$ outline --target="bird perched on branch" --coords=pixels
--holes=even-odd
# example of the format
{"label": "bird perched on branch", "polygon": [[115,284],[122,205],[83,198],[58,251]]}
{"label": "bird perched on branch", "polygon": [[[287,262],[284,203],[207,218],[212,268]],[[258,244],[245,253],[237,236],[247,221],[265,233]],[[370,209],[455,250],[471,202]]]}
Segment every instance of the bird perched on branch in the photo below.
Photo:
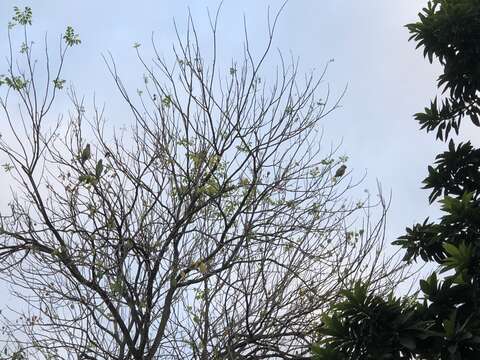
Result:
{"label": "bird perched on branch", "polygon": [[339,178],[342,177],[345,173],[347,166],[344,164],[338,168],[334,176],[335,178]]}
{"label": "bird perched on branch", "polygon": [[83,165],[91,156],[91,153],[90,144],[87,144],[86,146],[81,153],[80,160]]}

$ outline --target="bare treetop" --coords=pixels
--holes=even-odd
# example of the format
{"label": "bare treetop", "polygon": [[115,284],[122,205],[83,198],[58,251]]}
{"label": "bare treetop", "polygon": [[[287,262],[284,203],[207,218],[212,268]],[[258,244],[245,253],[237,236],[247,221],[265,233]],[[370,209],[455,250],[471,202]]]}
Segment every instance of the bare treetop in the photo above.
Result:
{"label": "bare treetop", "polygon": [[[213,55],[208,61],[203,57],[192,18],[185,34],[179,34],[168,63],[154,46],[156,56],[150,62],[142,57],[139,44],[133,45],[145,70],[143,89],[131,94],[124,86],[112,57],[105,60],[119,91],[131,111],[129,130],[108,131],[102,108],[95,107],[88,117],[85,103],[69,90],[74,110],[67,121],[52,125],[49,109],[65,82],[60,76],[67,49],[81,41],[72,28],[67,28],[61,49],[59,69],[51,70],[46,45],[47,85],[40,91],[31,44],[20,55],[26,59],[26,68],[16,68],[14,54],[10,55],[8,74],[4,79],[3,116],[9,123],[13,141],[2,140],[0,148],[9,159],[7,170],[16,184],[9,210],[2,215],[0,250],[3,277],[13,285],[14,294],[27,305],[16,321],[4,320],[5,355],[43,359],[257,359],[262,358],[307,359],[324,309],[343,287],[361,277],[379,288],[390,285],[383,280],[398,268],[381,258],[384,218],[373,224],[369,217],[370,202],[349,200],[348,192],[353,186],[348,173],[334,173],[347,159],[336,155],[336,149],[322,149],[320,121],[338,106],[329,102],[328,89],[319,94],[323,73],[298,77],[298,65],[279,56],[275,77],[262,78],[264,63],[270,52],[278,15],[272,20],[265,51],[255,58],[245,37],[243,58],[226,69],[219,66],[216,40],[218,14],[211,21]],[[12,101],[19,102],[22,117],[13,116]],[[30,44],[27,35],[29,23],[16,22],[25,29],[25,44]]]}

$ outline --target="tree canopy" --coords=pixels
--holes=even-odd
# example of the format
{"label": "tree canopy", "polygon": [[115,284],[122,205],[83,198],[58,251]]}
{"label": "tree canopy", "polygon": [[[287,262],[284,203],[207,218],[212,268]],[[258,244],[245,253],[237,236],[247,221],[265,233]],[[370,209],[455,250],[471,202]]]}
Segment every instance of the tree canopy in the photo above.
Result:
{"label": "tree canopy", "polygon": [[341,293],[341,299],[324,318],[319,344],[313,349],[319,359],[478,359],[480,355],[480,150],[474,147],[470,141],[457,143],[450,137],[452,128],[458,135],[462,120],[469,118],[474,125],[479,126],[480,84],[480,0],[437,0],[429,2],[419,15],[419,21],[406,26],[413,39],[431,62],[438,60],[443,67],[437,86],[444,95],[436,98],[422,112],[415,114],[415,118],[426,132],[436,132],[436,138],[448,142],[448,150],[438,155],[434,164],[428,167],[428,175],[423,182],[425,189],[431,190],[429,202],[438,202],[444,215],[437,221],[426,220],[406,230],[406,234],[393,243],[405,249],[404,261],[409,262],[420,260],[434,264],[437,269],[427,278],[420,281],[420,292],[417,296],[400,299],[392,295],[388,298],[368,290],[368,283],[356,283],[352,289]]}
{"label": "tree canopy", "polygon": [[[267,47],[256,57],[245,38],[243,57],[224,68],[218,58],[217,29],[218,14],[211,19],[212,48],[200,48],[193,19],[189,18],[186,33],[179,33],[172,53],[165,55],[154,45],[153,60],[144,59],[140,43],[132,47],[144,69],[142,89],[127,89],[112,57],[105,61],[127,109],[128,129],[115,128],[106,122],[103,107],[89,107],[61,75],[68,56],[82,38],[69,26],[61,38],[59,59],[51,56],[46,42],[44,58],[37,59],[30,33],[32,10],[17,8],[9,30],[12,51],[8,59],[6,73],[0,81],[2,115],[10,130],[0,141],[0,151],[7,160],[3,169],[11,176],[13,193],[8,209],[0,215],[0,275],[11,284],[18,303],[14,315],[3,313],[1,358],[27,359],[300,359],[311,357],[310,344],[315,340],[320,321],[318,316],[349,282],[368,276],[373,287],[388,290],[402,274],[398,265],[381,257],[384,231],[384,207],[377,222],[370,217],[371,202],[368,196],[357,200],[349,195],[355,184],[346,168],[347,159],[334,148],[322,147],[321,120],[338,106],[321,86],[323,72],[299,77],[297,62],[289,63],[280,55],[275,79],[261,77],[270,51],[278,16],[268,22]],[[70,97],[73,109],[63,121],[53,121],[52,106],[65,93]],[[21,44],[12,42],[20,36]]]}

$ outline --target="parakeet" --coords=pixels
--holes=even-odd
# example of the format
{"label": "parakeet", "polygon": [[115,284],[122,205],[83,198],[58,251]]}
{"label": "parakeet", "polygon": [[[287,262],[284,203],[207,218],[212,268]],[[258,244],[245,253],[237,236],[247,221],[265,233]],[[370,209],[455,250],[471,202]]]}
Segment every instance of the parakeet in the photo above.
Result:
{"label": "parakeet", "polygon": [[200,273],[205,274],[208,272],[208,268],[206,264],[204,262],[200,262],[199,266],[198,264],[198,269]]}
{"label": "parakeet", "polygon": [[338,178],[342,177],[345,173],[347,167],[344,163],[344,165],[340,166],[337,170],[334,177],[337,178]]}
{"label": "parakeet", "polygon": [[100,177],[103,171],[103,163],[101,158],[97,163],[95,171],[95,174],[97,178],[101,178]]}
{"label": "parakeet", "polygon": [[83,150],[81,154],[81,158],[80,159],[82,164],[86,162],[90,157],[91,155],[90,144],[87,144],[85,148]]}

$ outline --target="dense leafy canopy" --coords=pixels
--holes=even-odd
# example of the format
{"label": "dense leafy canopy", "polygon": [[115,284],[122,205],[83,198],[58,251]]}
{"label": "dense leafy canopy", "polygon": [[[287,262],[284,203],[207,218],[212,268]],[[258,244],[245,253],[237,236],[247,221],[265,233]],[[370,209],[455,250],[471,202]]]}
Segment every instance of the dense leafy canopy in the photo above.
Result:
{"label": "dense leafy canopy", "polygon": [[[411,299],[400,300],[391,296],[387,299],[371,290],[367,291],[368,285],[356,284],[351,292],[344,293],[340,302],[333,307],[330,314],[324,317],[324,325],[320,332],[320,342],[312,349],[318,359],[480,359],[480,170],[480,149],[476,149],[470,142],[456,144],[451,138],[447,150],[438,155],[433,166],[428,166],[428,177],[423,181],[425,189],[431,189],[430,202],[438,201],[444,214],[436,223],[428,219],[406,230],[406,234],[393,243],[406,249],[404,260],[410,262],[420,258],[424,261],[437,263],[439,269],[420,283],[422,301],[415,302]],[[420,22],[406,25],[418,47],[422,47],[430,62],[437,58],[444,70],[438,80],[438,88],[445,94],[442,100],[435,99],[423,112],[414,116],[426,132],[436,131],[436,138],[447,141],[452,129],[458,134],[462,119],[470,119],[474,125],[479,126],[480,100],[480,0],[435,0],[429,2],[419,15]]]}
{"label": "dense leafy canopy", "polygon": [[459,128],[462,118],[468,115],[474,124],[480,125],[478,117],[480,110],[477,92],[480,87],[480,67],[478,60],[480,53],[480,1],[476,0],[431,0],[419,15],[420,21],[406,26],[411,34],[411,38],[417,42],[417,47],[423,47],[424,53],[431,63],[436,57],[443,67],[443,71],[438,80],[438,87],[450,96],[439,103],[436,98],[424,112],[414,115],[422,127],[429,131],[437,130],[437,138],[446,139],[452,128],[458,133]]}
{"label": "dense leafy canopy", "polygon": [[358,358],[375,360],[380,359],[409,359],[414,353],[417,338],[424,338],[429,335],[424,330],[426,324],[421,319],[416,304],[408,299],[398,299],[391,294],[385,299],[370,292],[366,285],[357,282],[352,290],[342,292],[342,300],[334,305],[332,313],[323,317],[322,341],[314,346],[314,351],[319,359],[343,359]]}

